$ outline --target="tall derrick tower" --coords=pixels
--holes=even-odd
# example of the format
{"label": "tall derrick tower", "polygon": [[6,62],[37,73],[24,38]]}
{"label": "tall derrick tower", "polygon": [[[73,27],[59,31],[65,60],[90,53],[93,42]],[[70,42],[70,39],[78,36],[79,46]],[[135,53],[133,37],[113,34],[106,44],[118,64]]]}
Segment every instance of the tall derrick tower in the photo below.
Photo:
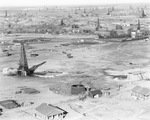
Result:
{"label": "tall derrick tower", "polygon": [[140,30],[141,26],[140,28],[140,20],[138,18],[138,25],[137,30]]}
{"label": "tall derrick tower", "polygon": [[24,44],[25,43],[21,42],[21,51],[20,49],[21,53],[20,51],[20,57],[18,71],[19,71],[18,75],[22,75],[26,76],[29,72],[28,64],[27,60],[26,53],[25,49]]}

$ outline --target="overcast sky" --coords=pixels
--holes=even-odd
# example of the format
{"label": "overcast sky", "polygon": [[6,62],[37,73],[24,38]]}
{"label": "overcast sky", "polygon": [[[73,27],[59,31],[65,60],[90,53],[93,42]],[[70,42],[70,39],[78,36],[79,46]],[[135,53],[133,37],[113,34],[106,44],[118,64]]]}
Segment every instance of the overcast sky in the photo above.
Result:
{"label": "overcast sky", "polygon": [[62,5],[96,5],[107,4],[114,3],[112,4],[121,3],[150,3],[150,0],[0,0],[0,7],[11,6],[47,6],[54,5],[56,6],[59,5],[57,6]]}

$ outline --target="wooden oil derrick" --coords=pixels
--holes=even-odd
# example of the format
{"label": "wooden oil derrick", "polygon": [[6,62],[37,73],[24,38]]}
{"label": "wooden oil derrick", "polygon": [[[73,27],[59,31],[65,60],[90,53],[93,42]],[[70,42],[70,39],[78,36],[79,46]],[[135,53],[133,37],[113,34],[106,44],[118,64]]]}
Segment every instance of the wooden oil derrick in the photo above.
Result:
{"label": "wooden oil derrick", "polygon": [[22,75],[26,76],[29,72],[27,59],[25,49],[24,44],[25,43],[21,42],[21,48],[20,57],[18,71],[19,71],[18,75]]}
{"label": "wooden oil derrick", "polygon": [[114,5],[111,10],[112,11],[114,11],[115,10]]}
{"label": "wooden oil derrick", "polygon": [[24,44],[25,43],[21,42],[21,49],[19,63],[18,71],[18,75],[23,76],[30,76],[34,74],[34,72],[37,68],[45,63],[47,62],[45,61],[39,64],[35,65],[30,68],[28,67],[27,56],[26,58],[26,53],[25,49]]}
{"label": "wooden oil derrick", "polygon": [[110,9],[108,8],[107,16],[108,15],[110,15]]}
{"label": "wooden oil derrick", "polygon": [[133,8],[130,4],[129,9],[132,10],[133,10]]}
{"label": "wooden oil derrick", "polygon": [[97,24],[96,31],[98,31],[100,27],[99,17],[97,20]]}
{"label": "wooden oil derrick", "polygon": [[86,9],[84,7],[84,13],[86,13]]}
{"label": "wooden oil derrick", "polygon": [[61,21],[60,25],[65,25],[64,20],[62,18]]}
{"label": "wooden oil derrick", "polygon": [[137,30],[140,30],[140,20],[138,18],[138,25]]}
{"label": "wooden oil derrick", "polygon": [[146,16],[146,15],[143,8],[141,10],[141,16],[142,18]]}
{"label": "wooden oil derrick", "polygon": [[6,9],[5,14],[6,19],[7,18],[8,14]]}

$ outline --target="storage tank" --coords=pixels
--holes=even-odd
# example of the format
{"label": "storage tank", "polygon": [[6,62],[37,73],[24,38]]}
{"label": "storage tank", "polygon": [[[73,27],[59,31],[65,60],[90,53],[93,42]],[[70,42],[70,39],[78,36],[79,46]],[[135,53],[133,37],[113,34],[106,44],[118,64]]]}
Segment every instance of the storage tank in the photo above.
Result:
{"label": "storage tank", "polygon": [[71,94],[73,95],[77,95],[82,93],[86,91],[86,87],[85,89],[84,85],[78,84],[74,85],[72,85],[71,88]]}

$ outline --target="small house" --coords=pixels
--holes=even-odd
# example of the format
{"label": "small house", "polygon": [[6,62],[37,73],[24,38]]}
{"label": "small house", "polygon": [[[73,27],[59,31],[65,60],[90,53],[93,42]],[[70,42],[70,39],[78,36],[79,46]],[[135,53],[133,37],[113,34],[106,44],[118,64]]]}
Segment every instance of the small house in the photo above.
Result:
{"label": "small house", "polygon": [[15,108],[20,107],[20,104],[16,102],[18,101],[12,100],[2,100],[4,101],[0,101],[0,105],[4,108],[7,109],[11,109]]}
{"label": "small house", "polygon": [[132,90],[132,91],[131,95],[134,96],[138,97],[139,95],[139,91],[143,88],[140,86],[135,86]]}
{"label": "small house", "polygon": [[136,38],[136,32],[131,32],[131,36],[132,38]]}
{"label": "small house", "polygon": [[75,24],[74,25],[73,23],[72,28],[79,28],[79,25]]}
{"label": "small house", "polygon": [[0,115],[2,115],[3,110],[4,109],[0,108]]}
{"label": "small house", "polygon": [[132,90],[132,91],[131,95],[137,99],[140,99],[145,100],[149,98],[150,94],[150,89],[143,87],[139,86],[135,86]]}
{"label": "small house", "polygon": [[61,120],[66,117],[67,112],[56,106],[50,105],[52,104],[42,103],[41,105],[36,108],[35,109],[35,115],[34,113],[35,117],[36,117],[42,120]]}
{"label": "small house", "polygon": [[98,98],[102,96],[102,94],[101,90],[90,90],[88,94],[89,97],[94,98]]}
{"label": "small house", "polygon": [[103,91],[103,94],[105,97],[110,96],[110,92],[108,91]]}
{"label": "small house", "polygon": [[26,88],[22,88],[21,91],[22,93],[27,94],[37,94],[41,92],[33,88],[24,87]]}
{"label": "small house", "polygon": [[35,57],[39,55],[35,53],[33,53],[29,55],[32,57]]}
{"label": "small house", "polygon": [[71,88],[71,94],[74,95],[78,95],[82,93],[85,93],[86,91],[86,89],[84,85],[80,84],[74,84],[76,85],[72,85]]}

